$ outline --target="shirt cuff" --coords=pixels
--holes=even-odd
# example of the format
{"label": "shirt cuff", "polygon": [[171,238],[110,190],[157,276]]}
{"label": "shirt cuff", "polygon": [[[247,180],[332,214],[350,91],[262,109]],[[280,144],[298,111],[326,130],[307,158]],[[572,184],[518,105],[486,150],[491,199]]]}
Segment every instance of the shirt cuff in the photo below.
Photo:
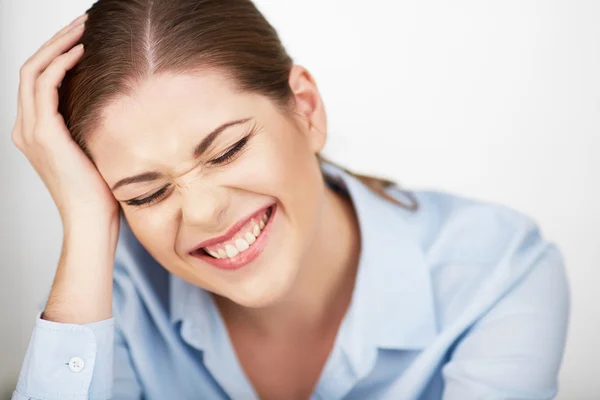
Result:
{"label": "shirt cuff", "polygon": [[19,378],[16,393],[30,398],[47,400],[70,399],[70,400],[107,399],[112,396],[114,323],[114,318],[83,325],[58,323],[41,319],[41,311],[37,317],[36,323],[29,344]]}

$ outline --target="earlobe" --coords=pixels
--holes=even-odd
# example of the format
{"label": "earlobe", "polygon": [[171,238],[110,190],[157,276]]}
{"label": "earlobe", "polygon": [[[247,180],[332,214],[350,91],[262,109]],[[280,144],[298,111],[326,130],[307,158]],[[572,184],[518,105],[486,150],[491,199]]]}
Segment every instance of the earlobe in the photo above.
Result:
{"label": "earlobe", "polygon": [[305,132],[308,136],[312,150],[316,153],[322,150],[325,144],[326,139],[327,125],[326,114],[322,100],[315,81],[309,72],[303,67],[295,64],[290,71],[289,81],[289,85],[295,100],[295,108],[294,112],[304,121]]}

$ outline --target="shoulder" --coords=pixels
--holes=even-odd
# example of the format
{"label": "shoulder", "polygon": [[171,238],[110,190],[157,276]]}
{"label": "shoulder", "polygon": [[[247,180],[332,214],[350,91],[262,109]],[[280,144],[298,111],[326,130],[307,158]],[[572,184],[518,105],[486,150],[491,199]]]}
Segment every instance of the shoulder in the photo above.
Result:
{"label": "shoulder", "polygon": [[496,265],[507,257],[527,253],[543,251],[550,243],[545,240],[539,227],[535,220],[525,214],[506,206],[437,191],[418,191],[414,193],[419,205],[419,210],[406,215],[406,220],[424,252],[431,263],[458,263],[485,266]]}
{"label": "shoulder", "polygon": [[508,207],[437,192],[415,193],[422,208],[412,216],[412,224],[419,233],[419,238],[430,269],[436,313],[440,333],[437,339],[448,346],[449,361],[443,368],[444,381],[448,392],[458,397],[468,397],[476,385],[479,391],[484,390],[491,396],[520,397],[525,393],[534,398],[551,398],[556,389],[556,378],[561,362],[568,326],[570,303],[569,287],[562,256],[557,247],[546,239],[533,219]]}
{"label": "shoulder", "polygon": [[518,298],[524,301],[530,296],[547,298],[553,294],[546,292],[559,287],[564,299],[568,300],[568,291],[562,255],[554,244],[545,239],[536,221],[524,214],[509,207],[436,191],[418,191],[413,193],[419,204],[419,210],[405,213],[405,220],[414,238],[418,241],[430,272],[433,292],[442,325],[446,325],[460,317],[470,310],[474,312],[473,317],[482,315],[509,293],[522,287],[530,293]]}

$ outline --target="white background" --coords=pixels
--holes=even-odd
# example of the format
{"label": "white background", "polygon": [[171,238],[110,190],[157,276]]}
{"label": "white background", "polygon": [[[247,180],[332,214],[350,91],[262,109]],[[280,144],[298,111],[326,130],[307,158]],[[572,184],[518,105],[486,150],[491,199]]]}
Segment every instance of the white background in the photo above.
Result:
{"label": "white background", "polygon": [[[262,0],[257,3],[278,30],[292,56],[314,73],[328,108],[331,135],[326,153],[333,159],[358,171],[394,178],[405,186],[438,189],[508,205],[536,217],[547,237],[558,243],[565,255],[572,293],[572,313],[566,353],[560,376],[560,399],[600,399],[600,245],[600,38],[600,0],[404,1]],[[49,194],[27,161],[13,146],[9,137],[15,114],[19,67],[46,39],[88,7],[92,1],[0,0],[0,324],[0,398],[8,397],[15,383],[37,310],[49,289],[61,248],[61,224]]]}

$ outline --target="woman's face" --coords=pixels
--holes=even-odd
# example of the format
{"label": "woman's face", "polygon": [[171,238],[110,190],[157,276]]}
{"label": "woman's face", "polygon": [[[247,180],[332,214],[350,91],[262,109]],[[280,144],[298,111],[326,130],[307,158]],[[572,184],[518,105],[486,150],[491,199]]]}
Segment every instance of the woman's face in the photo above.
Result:
{"label": "woman's face", "polygon": [[290,289],[300,265],[310,250],[319,221],[324,192],[324,186],[315,155],[325,144],[326,118],[316,86],[306,71],[296,65],[290,75],[290,84],[296,100],[294,120],[264,96],[237,92],[226,78],[220,74],[172,75],[155,76],[145,81],[129,96],[123,96],[106,106],[102,114],[102,125],[92,133],[88,146],[99,170],[123,208],[124,214],[135,236],[156,260],[168,270],[190,282],[248,307],[265,306],[279,299]]}

